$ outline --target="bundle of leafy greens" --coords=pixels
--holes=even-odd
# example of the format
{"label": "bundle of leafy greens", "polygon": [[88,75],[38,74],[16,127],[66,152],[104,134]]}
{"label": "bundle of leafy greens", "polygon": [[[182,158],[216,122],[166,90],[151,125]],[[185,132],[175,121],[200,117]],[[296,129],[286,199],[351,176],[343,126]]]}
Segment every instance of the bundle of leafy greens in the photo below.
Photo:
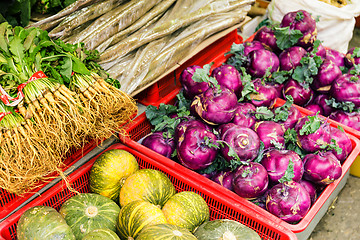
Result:
{"label": "bundle of leafy greens", "polygon": [[13,27],[5,21],[0,26],[0,68],[1,114],[0,123],[2,127],[0,133],[0,187],[12,193],[20,194],[27,190],[54,170],[60,172],[61,161],[69,149],[80,147],[92,138],[103,139],[109,137],[136,112],[135,102],[131,98],[114,86],[109,84],[95,72],[99,70],[97,65],[90,62],[97,56],[78,45],[72,45],[50,39],[47,32],[37,28],[30,28],[26,29],[19,26]]}

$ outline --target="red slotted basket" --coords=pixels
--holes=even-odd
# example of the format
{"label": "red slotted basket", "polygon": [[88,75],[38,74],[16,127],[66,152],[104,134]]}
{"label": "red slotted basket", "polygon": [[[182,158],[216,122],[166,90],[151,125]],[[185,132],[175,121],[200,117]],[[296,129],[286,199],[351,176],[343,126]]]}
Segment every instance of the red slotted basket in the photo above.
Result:
{"label": "red slotted basket", "polygon": [[[145,147],[139,143],[137,141],[149,134],[151,131],[151,126],[144,113],[137,118],[140,127],[133,125],[129,130],[137,133],[136,138],[127,138],[123,140],[127,145],[148,156],[153,157],[157,161],[172,168],[182,172],[188,172],[195,176],[199,185],[211,186],[214,190],[214,194],[232,199],[233,204],[245,205],[257,212],[270,222],[283,226],[297,234],[299,239],[305,239],[312,231],[325,213],[327,209],[346,183],[350,167],[360,152],[360,140],[345,129],[352,143],[353,150],[344,162],[342,166],[342,173],[341,177],[331,184],[326,187],[316,201],[304,218],[298,224],[290,224],[284,221],[249,201],[241,197],[218,184],[199,174],[186,168],[179,164]],[[165,104],[171,104],[174,99],[167,98],[163,99]],[[277,99],[275,106],[281,105],[285,102],[281,99]],[[303,116],[309,115],[309,113],[299,108],[299,109]],[[330,125],[337,128],[338,124],[331,120]]]}
{"label": "red slotted basket", "polygon": [[[41,181],[38,185],[29,192],[21,195],[17,195],[0,188],[0,219],[4,218],[13,211],[35,194],[35,195],[39,195],[36,193],[48,183],[48,181]],[[67,156],[63,163],[65,165],[60,169],[64,171],[70,167],[78,160],[84,156],[96,147],[100,142],[100,140],[91,140],[82,147],[77,149],[72,149],[66,154]],[[53,174],[49,176],[49,181],[53,180],[50,177],[57,177],[57,175]]]}
{"label": "red slotted basket", "polygon": [[[178,169],[176,163],[170,161],[165,165],[142,153],[128,146],[119,143],[111,146],[104,151],[112,149],[122,149],[127,151],[134,155],[139,163],[140,169],[145,168],[157,169],[165,173],[170,179],[174,185],[177,191],[192,191],[201,195],[205,200],[209,206],[210,210],[210,220],[226,218],[235,220],[255,230],[263,240],[295,240],[297,239],[294,233],[275,222],[269,221],[257,212],[252,209],[252,206],[243,205],[233,201],[232,199],[222,195],[218,195],[214,188],[218,186],[203,184],[197,181],[197,176],[190,171],[182,168]],[[40,197],[31,202],[1,223],[0,224],[0,239],[5,240],[16,240],[16,229],[17,223],[22,213],[31,207],[41,205],[51,206],[58,210],[66,200],[75,195],[75,193],[70,191],[65,185],[63,180],[56,185]],[[80,168],[69,176],[69,180],[72,187],[76,190],[82,193],[89,192],[89,175],[92,166],[97,156],[86,163]]]}

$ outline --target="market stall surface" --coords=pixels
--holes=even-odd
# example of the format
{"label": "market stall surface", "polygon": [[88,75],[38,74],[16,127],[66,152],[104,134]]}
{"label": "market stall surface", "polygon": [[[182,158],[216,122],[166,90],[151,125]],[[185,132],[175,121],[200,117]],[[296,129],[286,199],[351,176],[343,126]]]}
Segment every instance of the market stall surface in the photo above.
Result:
{"label": "market stall surface", "polygon": [[[360,178],[350,175],[345,186],[329,208],[327,212],[315,228],[308,240],[360,240],[360,223],[359,219],[360,213]],[[360,28],[355,28],[353,38],[349,45],[349,48],[360,46]]]}

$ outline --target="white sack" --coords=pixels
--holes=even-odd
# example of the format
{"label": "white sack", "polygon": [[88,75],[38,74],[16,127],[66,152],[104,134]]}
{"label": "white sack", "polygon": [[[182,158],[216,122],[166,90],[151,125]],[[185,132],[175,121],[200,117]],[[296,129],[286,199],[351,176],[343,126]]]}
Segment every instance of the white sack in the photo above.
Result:
{"label": "white sack", "polygon": [[319,20],[317,23],[318,39],[322,41],[324,46],[337,50],[343,53],[347,52],[349,43],[352,38],[355,24],[355,17],[360,16],[360,0],[353,0],[349,3],[341,8],[316,0],[272,0],[267,9],[268,18],[274,21],[280,22],[285,14],[289,12],[300,10],[300,9],[308,11],[316,19],[319,15]]}

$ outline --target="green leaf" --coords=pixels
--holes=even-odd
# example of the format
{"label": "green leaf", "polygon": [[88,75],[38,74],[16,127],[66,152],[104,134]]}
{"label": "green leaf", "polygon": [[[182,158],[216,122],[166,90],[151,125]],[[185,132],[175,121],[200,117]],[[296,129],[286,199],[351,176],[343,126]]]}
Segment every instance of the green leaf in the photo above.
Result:
{"label": "green leaf", "polygon": [[278,150],[284,149],[285,146],[279,142],[274,139],[270,140],[270,142],[276,149],[280,149]]}
{"label": "green leaf", "polygon": [[307,116],[307,120],[302,127],[299,132],[300,135],[308,135],[314,133],[319,129],[322,124],[322,119],[318,117],[319,112],[318,112],[313,116]]}
{"label": "green leaf", "polygon": [[5,39],[5,31],[10,27],[12,27],[6,22],[0,24],[0,49],[6,53],[9,53],[8,47],[7,43]]}
{"label": "green leaf", "polygon": [[296,13],[296,15],[295,20],[298,21],[300,21],[304,19],[304,15],[303,12],[299,11]]}
{"label": "green leaf", "polygon": [[241,93],[241,97],[238,100],[238,102],[242,102],[245,100],[251,100],[251,94],[258,94],[258,93],[255,89],[255,87],[252,81],[251,82],[251,77],[248,73],[247,75],[245,68],[241,67],[240,69],[242,73],[242,79],[243,89]]}
{"label": "green leaf", "polygon": [[337,102],[336,99],[332,98],[328,99],[325,99],[325,103],[333,108],[342,110],[342,111],[351,113],[352,112],[356,109],[355,106],[356,105],[352,102],[347,101],[341,102]]}
{"label": "green leaf", "polygon": [[300,30],[290,30],[290,27],[275,27],[274,30],[274,34],[276,38],[276,42],[279,49],[283,50],[295,45],[298,41],[303,35]]}
{"label": "green leaf", "polygon": [[264,149],[265,149],[263,141],[260,141],[259,153],[255,159],[252,161],[255,162],[260,163],[262,161],[264,154]]}
{"label": "green leaf", "polygon": [[295,68],[293,75],[292,73],[292,78],[300,83],[304,84],[308,87],[313,81],[313,76],[317,75],[318,73],[318,69],[322,63],[321,57],[317,56],[318,55],[312,56],[308,55],[304,57],[300,60],[301,64]]}
{"label": "green leaf", "polygon": [[178,101],[178,108],[181,108],[190,109],[190,106],[192,101],[188,99],[185,98],[183,90],[181,90],[176,96],[176,97]]}
{"label": "green leaf", "polygon": [[30,0],[20,0],[20,20],[21,26],[25,26],[24,27],[28,25],[31,17],[31,5]]}
{"label": "green leaf", "polygon": [[220,86],[215,78],[211,77],[210,76],[210,72],[211,66],[213,63],[209,64],[204,65],[202,68],[197,68],[194,73],[192,77],[192,79],[196,82],[206,82],[210,83],[216,90],[218,94],[219,93],[221,92]]}
{"label": "green leaf", "polygon": [[71,78],[72,72],[72,59],[69,57],[65,57],[63,60],[63,64],[61,66],[60,71],[59,71],[62,76],[63,77],[68,80]]}
{"label": "green leaf", "polygon": [[340,131],[345,132],[342,126],[338,125],[337,127]]}
{"label": "green leaf", "polygon": [[287,181],[291,181],[294,177],[295,176],[294,171],[294,163],[291,158],[290,160],[289,158],[289,163],[287,168],[284,174],[279,180],[280,183],[283,183]]}
{"label": "green leaf", "polygon": [[355,47],[353,52],[351,56],[352,58],[359,57],[360,57],[360,47]]}
{"label": "green leaf", "polygon": [[34,44],[33,42],[38,33],[38,30],[35,28],[31,28],[33,29],[30,29],[29,33],[25,40],[24,41],[23,46],[24,44],[24,48],[26,51],[30,49],[31,45]]}
{"label": "green leaf", "polygon": [[85,65],[81,60],[74,56],[70,55],[71,56],[72,64],[72,71],[78,73],[88,75],[90,75],[90,71],[87,69]]}
{"label": "green leaf", "polygon": [[[349,73],[353,75],[359,76],[360,74],[360,64],[354,64],[353,66],[354,68],[350,70],[350,71]],[[350,79],[355,82],[356,82],[360,79],[357,77],[353,78]]]}
{"label": "green leaf", "polygon": [[330,143],[326,146],[326,150],[328,151],[335,150],[337,154],[341,154],[342,152],[342,148],[340,148],[335,139],[331,139]]}
{"label": "green leaf", "polygon": [[197,172],[204,174],[210,174],[216,171],[221,171],[226,170],[230,167],[230,163],[226,160],[225,159],[221,154],[217,154],[216,158],[214,160],[211,165],[204,169]]}
{"label": "green leaf", "polygon": [[289,79],[289,78],[293,72],[293,70],[289,70],[291,71],[280,71],[274,72],[272,73],[270,79],[268,80],[272,80],[270,81],[280,84],[282,84]]}
{"label": "green leaf", "polygon": [[233,66],[239,71],[241,70],[239,69],[245,66],[246,66],[249,61],[248,57],[244,55],[244,46],[243,44],[239,44],[233,43],[230,49],[230,51],[224,54],[226,56],[230,54],[232,54],[233,55],[229,57],[226,63]]}
{"label": "green leaf", "polygon": [[289,116],[289,111],[292,106],[293,102],[293,100],[292,96],[288,95],[286,95],[286,97],[287,101],[281,106],[276,108],[274,112],[275,116],[275,118],[273,120],[276,122],[283,121],[283,122],[287,120]]}
{"label": "green leaf", "polygon": [[269,109],[265,106],[259,106],[261,107],[257,107],[256,110],[255,114],[255,118],[259,120],[272,120],[274,117],[274,113]]}

